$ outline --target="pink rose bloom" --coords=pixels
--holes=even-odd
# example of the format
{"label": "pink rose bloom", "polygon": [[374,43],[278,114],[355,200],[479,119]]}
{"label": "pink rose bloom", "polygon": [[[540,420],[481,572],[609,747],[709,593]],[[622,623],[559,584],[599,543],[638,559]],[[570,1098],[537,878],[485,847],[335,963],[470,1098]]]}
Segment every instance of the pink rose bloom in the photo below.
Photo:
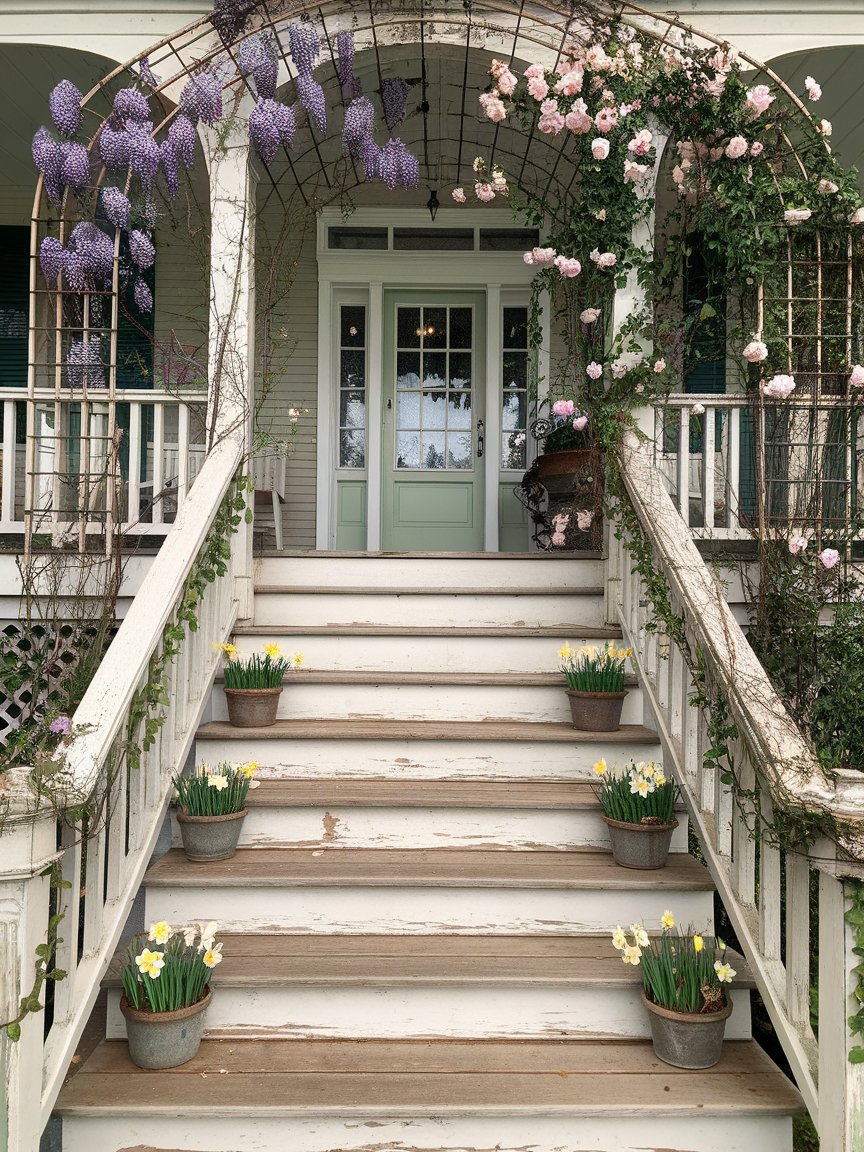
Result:
{"label": "pink rose bloom", "polygon": [[724,150],[723,146],[718,146],[710,149],[708,154],[712,162],[717,162],[724,154]]}
{"label": "pink rose bloom", "polygon": [[789,538],[788,545],[788,552],[793,555],[798,555],[802,553],[807,549],[809,542],[807,538],[801,535],[794,535]]}
{"label": "pink rose bloom", "polygon": [[661,357],[657,360],[655,362],[653,366],[653,370],[656,374],[660,374],[666,370],[667,365],[665,359]]}
{"label": "pink rose bloom", "polygon": [[479,97],[479,101],[488,119],[493,122],[500,123],[505,119],[507,114],[505,105],[501,100],[497,93],[484,93]]}
{"label": "pink rose bloom", "polygon": [[763,395],[768,397],[785,399],[789,397],[796,386],[796,382],[792,376],[785,374],[777,374],[769,381],[760,383],[760,389]]}
{"label": "pink rose bloom", "polygon": [[760,84],[747,91],[746,106],[752,115],[756,116],[760,115],[768,109],[775,99],[771,93],[768,85]]}
{"label": "pink rose bloom", "polygon": [[565,125],[565,116],[559,112],[557,104],[554,100],[546,100],[541,106],[541,110],[547,105],[552,105],[552,110],[542,114],[538,121],[538,131],[544,134],[556,135],[564,129]]}
{"label": "pink rose bloom", "polygon": [[696,158],[696,149],[692,141],[679,141],[677,145],[677,150],[679,157],[682,161],[688,161],[692,163]]}
{"label": "pink rose bloom", "polygon": [[624,160],[624,166],[623,177],[624,183],[631,182],[635,184],[642,183],[646,177],[649,169],[647,165],[637,163],[629,160]]}
{"label": "pink rose bloom", "polygon": [[456,187],[451,194],[453,199],[456,203],[463,204],[466,202],[466,195],[463,187]]}
{"label": "pink rose bloom", "polygon": [[628,142],[628,150],[639,156],[647,155],[651,148],[653,137],[652,133],[647,129],[642,129],[637,133],[635,137]]}
{"label": "pink rose bloom", "polygon": [[760,141],[754,141],[750,147],[750,155],[755,158],[761,155],[764,150],[764,144]]}
{"label": "pink rose bloom", "polygon": [[515,90],[518,80],[515,74],[505,68],[497,80],[499,91],[504,95],[511,96]]}
{"label": "pink rose bloom", "polygon": [[601,316],[601,310],[596,308],[587,308],[580,313],[580,321],[585,324],[592,324]]}
{"label": "pink rose bloom", "polygon": [[612,107],[603,107],[597,113],[594,118],[594,123],[598,131],[604,134],[608,134],[617,126],[618,118],[618,113],[616,108]]}
{"label": "pink rose bloom", "polygon": [[557,267],[562,277],[571,278],[578,276],[581,271],[581,264],[577,258],[568,258],[558,254],[554,261],[555,266]]}
{"label": "pink rose bloom", "polygon": [[569,399],[560,399],[554,402],[552,409],[553,414],[560,417],[569,417],[573,415],[575,410],[575,406],[573,401]]}
{"label": "pink rose bloom", "polygon": [[833,127],[831,122],[826,119],[822,119],[818,127],[820,133],[827,138],[831,136],[833,132]]}
{"label": "pink rose bloom", "polygon": [[544,65],[537,63],[531,65],[525,70],[523,74],[526,79],[544,78],[545,74]]}
{"label": "pink rose bloom", "polygon": [[597,160],[603,160],[608,157],[610,150],[610,146],[608,141],[601,137],[593,139],[591,146],[592,157]]}
{"label": "pink rose bloom", "polygon": [[805,80],[805,88],[809,99],[814,102],[819,100],[822,95],[822,88],[812,76],[807,76]]}
{"label": "pink rose bloom", "polygon": [[836,193],[839,189],[837,184],[827,179],[821,179],[818,186],[818,192],[824,195],[828,195]]}
{"label": "pink rose bloom", "polygon": [[599,379],[603,373],[603,366],[595,361],[593,361],[586,366],[586,374],[593,380]]}
{"label": "pink rose bloom", "polygon": [[723,72],[716,72],[713,79],[706,81],[704,85],[705,91],[710,95],[718,99],[724,92],[728,77],[727,73]]}
{"label": "pink rose bloom", "polygon": [[849,217],[849,224],[858,225],[864,223],[864,206],[861,206],[854,211]]}
{"label": "pink rose bloom", "polygon": [[566,96],[573,96],[577,95],[581,92],[584,78],[581,70],[572,70],[561,76],[555,86],[555,91],[560,94]]}
{"label": "pink rose bloom", "polygon": [[864,366],[856,364],[857,365],[853,365],[849,379],[849,382],[852,387],[864,387]]}
{"label": "pink rose bloom", "polygon": [[748,151],[749,147],[748,141],[742,136],[735,136],[730,140],[725,149],[725,155],[731,159],[738,159],[745,155]]}
{"label": "pink rose bloom", "polygon": [[807,207],[802,209],[789,209],[784,212],[784,221],[791,226],[809,220],[812,215],[812,211]]}
{"label": "pink rose bloom", "polygon": [[680,190],[685,180],[686,173],[682,166],[676,165],[672,171],[672,176],[673,182]]}
{"label": "pink rose bloom", "polygon": [[577,512],[577,526],[580,531],[586,531],[590,529],[593,518],[593,512],[590,510],[581,510]]}
{"label": "pink rose bloom", "polygon": [[698,416],[704,414],[705,410],[705,406],[701,403],[697,403],[692,406],[691,410],[691,415]]}
{"label": "pink rose bloom", "polygon": [[822,563],[823,567],[830,570],[840,561],[840,553],[835,549],[827,548],[818,554],[818,560]]}
{"label": "pink rose bloom", "polygon": [[551,247],[536,247],[532,250],[533,264],[540,266],[548,266],[554,263],[557,254],[555,249]]}
{"label": "pink rose bloom", "polygon": [[491,184],[486,182],[476,182],[474,188],[476,197],[482,202],[489,202],[495,199],[495,192]]}
{"label": "pink rose bloom", "polygon": [[509,71],[509,65],[504,61],[494,58],[489,69],[489,74],[497,81],[503,73]]}
{"label": "pink rose bloom", "polygon": [[529,79],[527,87],[528,93],[538,102],[543,101],[548,95],[549,89],[548,82],[541,76]]}
{"label": "pink rose bloom", "polygon": [[766,344],[759,340],[753,340],[745,346],[741,354],[744,359],[750,363],[758,363],[764,361],[768,356],[768,349]]}
{"label": "pink rose bloom", "polygon": [[572,428],[578,432],[581,432],[586,426],[588,421],[588,417],[584,415],[580,415],[572,421]]}
{"label": "pink rose bloom", "polygon": [[606,71],[610,68],[612,61],[602,46],[597,43],[586,50],[585,57],[586,66],[590,69],[599,72]]}
{"label": "pink rose bloom", "polygon": [[593,122],[590,116],[587,112],[587,105],[583,99],[579,98],[575,102],[565,117],[566,128],[575,134],[584,134],[590,132],[593,127]]}
{"label": "pink rose bloom", "polygon": [[601,253],[595,248],[590,254],[590,258],[600,269],[607,269],[613,267],[617,262],[617,257],[614,253],[608,252]]}

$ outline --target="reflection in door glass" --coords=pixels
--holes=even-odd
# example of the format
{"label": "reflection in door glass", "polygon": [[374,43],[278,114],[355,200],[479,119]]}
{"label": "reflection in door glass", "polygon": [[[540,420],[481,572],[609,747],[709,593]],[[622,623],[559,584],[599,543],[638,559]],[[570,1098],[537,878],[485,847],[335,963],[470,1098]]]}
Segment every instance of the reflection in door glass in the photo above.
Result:
{"label": "reflection in door glass", "polygon": [[473,466],[472,405],[471,394],[473,371],[473,310],[469,307],[397,307],[395,468],[403,470],[470,470]]}
{"label": "reflection in door glass", "polygon": [[501,404],[501,468],[524,472],[527,466],[527,397],[529,378],[528,307],[504,307],[503,312],[503,370]]}
{"label": "reflection in door glass", "polygon": [[364,305],[341,305],[340,310],[339,393],[339,466],[343,468],[364,468],[366,460],[366,382],[365,378],[366,358],[366,309]]}

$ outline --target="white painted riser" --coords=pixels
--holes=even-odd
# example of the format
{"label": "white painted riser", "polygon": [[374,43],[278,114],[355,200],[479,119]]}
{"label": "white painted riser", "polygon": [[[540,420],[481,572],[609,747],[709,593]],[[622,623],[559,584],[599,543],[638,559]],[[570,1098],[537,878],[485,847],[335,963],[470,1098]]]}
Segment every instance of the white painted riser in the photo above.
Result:
{"label": "white painted riser", "polygon": [[405,671],[428,672],[556,672],[559,666],[558,652],[565,639],[578,648],[584,641],[576,628],[563,630],[554,637],[512,636],[504,632],[496,636],[463,636],[347,635],[336,632],[328,635],[238,635],[235,642],[242,656],[261,651],[263,644],[276,641],[286,653],[303,652],[305,668],[320,671]]}
{"label": "white painted riser", "polygon": [[448,588],[473,588],[504,587],[521,588],[600,587],[604,580],[604,565],[601,559],[565,559],[540,556],[532,558],[452,558],[441,555],[429,557],[331,557],[323,556],[267,557],[257,560],[255,566],[255,584],[264,586],[371,587],[386,589],[401,587]]}
{"label": "white painted riser", "polygon": [[[669,1152],[789,1152],[791,1145],[791,1117],[731,1117],[635,1115],[631,1117],[563,1113],[550,1115],[547,1107],[533,1115],[395,1116],[378,1107],[350,1117],[321,1115],[294,1117],[255,1114],[200,1117],[166,1116],[65,1117],[63,1152],[111,1152],[136,1146],[178,1149],[191,1152],[363,1152],[510,1152]],[[597,1102],[597,1111],[602,1113],[602,1101]],[[705,1099],[710,1104],[710,1088]]]}
{"label": "white painted riser", "polygon": [[426,934],[430,933],[563,935],[594,934],[637,920],[648,923],[658,922],[665,909],[672,908],[680,923],[694,922],[710,932],[713,925],[713,895],[708,891],[582,890],[520,888],[366,887],[147,887],[145,898],[145,924],[163,920],[176,924],[215,919],[225,932],[285,933]]}
{"label": "white painted riser", "polygon": [[286,592],[255,595],[255,625],[279,624],[316,626],[359,623],[442,627],[462,625],[477,627],[506,624],[534,627],[555,625],[563,620],[591,627],[604,627],[604,607],[602,597],[575,595],[570,596],[420,595],[366,594],[362,595],[292,594]]}
{"label": "white painted riser", "polygon": [[[364,717],[384,717],[388,719],[463,720],[503,719],[508,720],[571,722],[571,713],[564,687],[539,686],[433,685],[318,684],[289,681],[280,698],[278,715],[279,719],[334,719]],[[622,724],[639,724],[643,722],[642,698],[639,690],[631,688],[624,700]],[[212,695],[212,720],[227,720],[228,714],[222,684],[215,684]]]}
{"label": "white painted riser", "polygon": [[610,765],[621,765],[629,760],[662,759],[660,746],[640,743],[610,745],[601,741],[586,743],[495,741],[283,740],[264,740],[251,737],[227,742],[199,737],[196,741],[196,759],[211,763],[228,758],[234,762],[257,761],[262,767],[262,777],[288,778],[292,776],[334,778],[388,777],[392,779],[552,779],[583,780],[596,779],[591,766],[603,755]]}
{"label": "white painted riser", "polygon": [[[388,1039],[434,1037],[461,1038],[547,1039],[609,1036],[650,1039],[649,1017],[642,1004],[639,986],[600,987],[588,985],[537,986],[527,983],[497,987],[446,985],[394,988],[289,986],[281,988],[249,989],[217,985],[206,1018],[206,1034],[215,1038],[225,1035],[304,1039],[323,1037],[343,1039]],[[726,1039],[750,1039],[750,997],[745,989],[733,996],[733,1012],[726,1025]],[[107,1039],[126,1039],[125,1021],[119,1010],[120,989],[108,990]]]}
{"label": "white painted riser", "polygon": [[[563,810],[516,810],[468,808],[341,808],[337,805],[327,809],[299,808],[250,808],[242,826],[240,846],[271,846],[417,849],[428,848],[494,848],[524,850],[570,850],[586,847],[610,850],[608,828],[597,811],[583,809]],[[672,851],[687,853],[687,820],[683,812],[673,836]],[[179,848],[182,843],[176,819],[172,819],[172,844]]]}

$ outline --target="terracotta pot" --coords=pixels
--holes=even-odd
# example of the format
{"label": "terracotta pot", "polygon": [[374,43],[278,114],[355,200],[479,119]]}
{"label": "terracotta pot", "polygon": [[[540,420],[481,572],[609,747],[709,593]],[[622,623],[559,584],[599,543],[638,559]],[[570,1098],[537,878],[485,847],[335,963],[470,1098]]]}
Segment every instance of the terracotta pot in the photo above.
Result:
{"label": "terracotta pot", "polygon": [[173,1068],[189,1062],[197,1054],[203,1034],[204,1015],[213,995],[208,985],[205,996],[195,1004],[172,1012],[157,1013],[135,1009],[123,995],[120,1001],[120,1010],[126,1020],[130,1059],[139,1067],[152,1070]]}
{"label": "terracotta pot", "polygon": [[603,732],[617,731],[620,727],[620,721],[626,690],[618,693],[582,692],[567,689],[566,693],[569,698],[573,727],[582,731]]}
{"label": "terracotta pot", "polygon": [[635,824],[614,820],[604,815],[603,818],[609,829],[612,852],[616,864],[627,868],[649,870],[662,868],[666,863],[670,848],[672,834],[678,825],[677,819],[667,824]]}
{"label": "terracotta pot", "polygon": [[[602,510],[604,486],[604,459],[602,454],[593,449],[572,449],[544,453],[538,456],[531,470],[538,483],[545,489],[547,497],[546,520],[551,526],[556,516],[568,517],[559,537],[564,541],[553,546],[554,550],[578,550],[601,551],[603,546],[603,519]],[[593,519],[587,528],[579,529],[578,513],[584,510],[593,511]]]}
{"label": "terracotta pot", "polygon": [[724,1008],[718,1012],[702,1014],[680,1013],[650,1002],[643,990],[642,998],[649,1015],[655,1055],[664,1062],[672,1066],[685,1069],[701,1069],[713,1067],[721,1058],[726,1022],[732,1011],[732,1004],[728,997]]}
{"label": "terracotta pot", "polygon": [[235,854],[243,822],[247,812],[245,808],[241,811],[222,815],[204,816],[191,815],[182,809],[177,812],[177,818],[180,829],[185,854],[190,861],[205,862],[229,859]]}
{"label": "terracotta pot", "polygon": [[231,725],[239,727],[263,727],[272,726],[276,721],[282,686],[272,688],[256,689],[224,689]]}
{"label": "terracotta pot", "polygon": [[544,483],[547,478],[566,476],[574,477],[585,469],[585,479],[594,479],[594,473],[602,474],[602,456],[593,449],[565,449],[540,454],[536,459],[534,467],[539,480]]}

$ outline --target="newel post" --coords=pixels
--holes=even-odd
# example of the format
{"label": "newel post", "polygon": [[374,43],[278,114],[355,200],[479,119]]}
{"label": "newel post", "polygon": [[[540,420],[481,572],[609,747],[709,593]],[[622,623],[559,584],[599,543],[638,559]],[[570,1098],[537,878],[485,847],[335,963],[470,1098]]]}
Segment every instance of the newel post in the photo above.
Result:
{"label": "newel post", "polygon": [[[210,301],[208,355],[208,442],[210,446],[228,436],[241,436],[247,456],[246,473],[251,473],[255,404],[255,236],[257,175],[251,162],[247,123],[252,104],[249,96],[238,98],[225,120],[213,128],[200,130],[209,172],[210,198]],[[235,574],[239,618],[251,617],[253,592],[252,525],[240,524],[242,546],[237,550],[241,559]]]}
{"label": "newel post", "polygon": [[[50,878],[47,871],[58,858],[56,813],[50,808],[36,808],[23,771],[6,773],[6,788],[0,791],[0,884],[0,1021],[5,1022],[17,1017],[21,998],[30,993],[34,985],[37,947],[46,941],[50,909]],[[0,1068],[3,1078],[4,1111],[0,1121],[0,1148],[13,1152],[38,1152],[42,1123],[43,1052],[45,1019],[42,1012],[28,1014],[21,1023],[21,1037],[16,1043],[8,1039],[5,1030],[0,1035]],[[44,1004],[44,985],[40,1001]]]}

